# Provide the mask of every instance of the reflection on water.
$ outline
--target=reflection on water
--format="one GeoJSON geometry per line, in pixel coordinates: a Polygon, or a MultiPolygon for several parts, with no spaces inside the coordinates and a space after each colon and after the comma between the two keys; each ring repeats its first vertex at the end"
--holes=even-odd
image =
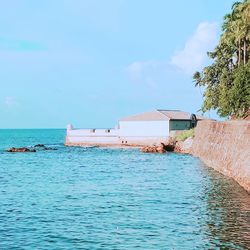
{"type": "Polygon", "coordinates": [[[207,173],[211,180],[210,185],[204,186],[204,199],[206,203],[205,219],[206,223],[205,228],[206,231],[205,240],[209,240],[213,245],[218,247],[225,246],[225,249],[250,249],[250,197],[240,186],[230,179],[212,170],[208,170],[207,173]]]}
{"type": "Polygon", "coordinates": [[[228,249],[249,249],[250,235],[249,227],[250,197],[239,185],[232,180],[207,167],[198,159],[191,156],[171,153],[162,155],[154,154],[144,154],[135,149],[70,148],[63,146],[64,130],[0,130],[0,249],[103,249],[228,249]],[[53,151],[41,151],[27,154],[23,153],[11,154],[2,150],[12,146],[34,145],[39,143],[51,145],[59,150],[53,151]]]}

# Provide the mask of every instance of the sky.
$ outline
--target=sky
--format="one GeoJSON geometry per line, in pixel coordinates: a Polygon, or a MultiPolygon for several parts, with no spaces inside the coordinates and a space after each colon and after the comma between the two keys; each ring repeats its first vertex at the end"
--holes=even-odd
{"type": "MultiPolygon", "coordinates": [[[[206,52],[212,50],[218,41],[223,16],[230,11],[233,0],[192,0],[186,1],[146,0],[47,0],[40,1],[27,0],[0,0],[0,128],[63,128],[71,122],[75,127],[95,128],[114,127],[118,119],[125,116],[156,109],[179,109],[197,114],[202,104],[202,90],[194,87],[192,76],[195,71],[200,70],[209,63],[206,52]]],[[[215,117],[214,112],[207,112],[206,116],[215,117]]]]}

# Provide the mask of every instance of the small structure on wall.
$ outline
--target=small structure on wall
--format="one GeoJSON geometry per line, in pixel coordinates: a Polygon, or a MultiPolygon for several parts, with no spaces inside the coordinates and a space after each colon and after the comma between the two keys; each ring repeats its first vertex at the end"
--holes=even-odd
{"type": "Polygon", "coordinates": [[[138,146],[158,144],[167,142],[171,136],[194,127],[198,121],[206,118],[178,110],[162,110],[158,109],[155,110],[119,119],[117,127],[116,128],[98,129],[74,129],[72,125],[67,125],[67,132],[65,144],[69,146],[99,145],[107,146],[112,145],[121,145],[138,146]]]}

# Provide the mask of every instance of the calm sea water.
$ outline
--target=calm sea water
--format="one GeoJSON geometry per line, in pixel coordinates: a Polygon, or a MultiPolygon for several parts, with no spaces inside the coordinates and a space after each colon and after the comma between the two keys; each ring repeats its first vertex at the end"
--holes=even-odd
{"type": "Polygon", "coordinates": [[[239,249],[250,249],[250,196],[232,180],[208,168],[198,159],[191,156],[172,153],[166,154],[144,154],[135,149],[86,148],[63,147],[65,130],[0,130],[0,249],[104,249],[239,249]],[[35,153],[8,153],[3,150],[12,146],[32,146],[39,142],[58,149],[54,151],[39,151],[35,153]]]}

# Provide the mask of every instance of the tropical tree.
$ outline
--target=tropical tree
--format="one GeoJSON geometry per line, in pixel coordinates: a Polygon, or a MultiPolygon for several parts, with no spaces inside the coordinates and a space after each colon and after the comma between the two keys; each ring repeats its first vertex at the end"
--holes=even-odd
{"type": "Polygon", "coordinates": [[[249,58],[250,54],[250,0],[245,0],[242,2],[237,2],[232,5],[232,13],[225,15],[222,27],[222,33],[218,44],[213,52],[208,52],[208,56],[213,60],[212,64],[206,67],[200,72],[196,72],[193,77],[196,86],[202,86],[205,88],[204,95],[204,100],[202,108],[203,112],[213,109],[217,111],[220,116],[233,116],[239,118],[246,117],[250,109],[250,62],[249,58]]]}

